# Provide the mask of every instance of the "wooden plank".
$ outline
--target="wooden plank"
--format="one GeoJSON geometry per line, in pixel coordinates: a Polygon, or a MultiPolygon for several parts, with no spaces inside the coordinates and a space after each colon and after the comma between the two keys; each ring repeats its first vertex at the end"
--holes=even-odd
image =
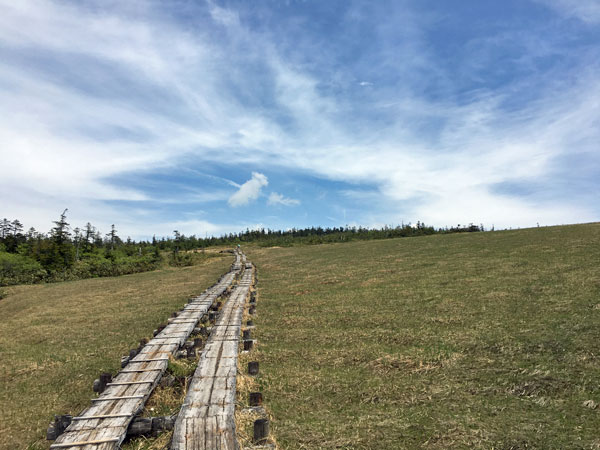
{"type": "Polygon", "coordinates": [[[101,397],[90,400],[93,402],[104,401],[111,401],[129,399],[142,398],[146,397],[143,395],[135,395],[131,396],[111,397],[101,397]]]}
{"type": "Polygon", "coordinates": [[[96,440],[82,441],[78,441],[62,444],[53,444],[49,447],[52,448],[67,448],[73,446],[80,446],[96,444],[107,443],[117,442],[120,440],[117,438],[109,438],[107,439],[96,440]]]}
{"type": "Polygon", "coordinates": [[[154,359],[138,359],[130,360],[129,363],[137,363],[152,362],[169,361],[169,358],[158,358],[154,359]]]}
{"type": "Polygon", "coordinates": [[[193,376],[183,405],[176,421],[172,442],[172,450],[238,449],[235,434],[235,398],[239,339],[245,302],[252,279],[253,267],[245,271],[240,281],[221,310],[200,358],[198,366],[193,376]]]}
{"type": "Polygon", "coordinates": [[[97,419],[116,418],[129,417],[129,414],[106,414],[104,415],[99,415],[81,416],[77,416],[72,418],[72,420],[93,420],[97,419]]]}
{"type": "Polygon", "coordinates": [[[56,441],[51,448],[85,447],[86,450],[115,450],[125,437],[129,423],[141,409],[167,367],[168,359],[160,355],[173,355],[191,334],[199,321],[206,314],[216,298],[226,291],[233,281],[236,274],[230,271],[215,285],[186,305],[177,317],[173,318],[155,338],[151,339],[131,361],[115,377],[100,397],[91,400],[92,405],[79,415],[56,441]]]}
{"type": "Polygon", "coordinates": [[[120,386],[127,385],[146,384],[150,384],[154,382],[155,381],[149,380],[145,381],[138,381],[118,382],[112,382],[107,384],[107,388],[109,386],[120,386]]]}

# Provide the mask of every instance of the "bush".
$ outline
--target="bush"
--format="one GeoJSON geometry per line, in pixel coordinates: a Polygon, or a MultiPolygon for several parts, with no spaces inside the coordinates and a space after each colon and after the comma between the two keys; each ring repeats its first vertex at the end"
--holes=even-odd
{"type": "Polygon", "coordinates": [[[5,286],[9,285],[34,283],[42,281],[46,278],[48,274],[41,264],[29,257],[17,254],[12,254],[4,252],[0,252],[0,286],[5,286]]]}
{"type": "Polygon", "coordinates": [[[115,276],[143,272],[153,270],[158,267],[158,262],[154,259],[153,255],[133,256],[116,255],[113,253],[110,259],[105,258],[99,255],[89,255],[87,258],[77,262],[71,270],[71,272],[74,278],[85,278],[115,276]]]}

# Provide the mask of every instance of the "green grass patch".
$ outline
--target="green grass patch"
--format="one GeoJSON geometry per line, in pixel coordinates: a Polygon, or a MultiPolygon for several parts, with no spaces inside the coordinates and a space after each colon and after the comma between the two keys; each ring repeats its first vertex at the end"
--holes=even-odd
{"type": "Polygon", "coordinates": [[[330,448],[486,448],[490,449],[551,448],[600,448],[600,409],[583,406],[588,399],[600,404],[600,224],[580,225],[485,233],[441,235],[393,240],[272,249],[246,248],[248,256],[258,267],[260,300],[254,335],[258,340],[261,362],[260,382],[266,403],[275,418],[272,425],[277,442],[285,449],[330,448]]]}
{"type": "Polygon", "coordinates": [[[4,414],[0,427],[0,449],[43,449],[49,446],[45,440],[45,431],[54,414],[78,414],[91,403],[93,380],[103,371],[118,372],[120,356],[128,353],[129,349],[137,347],[141,338],[152,336],[152,330],[169,318],[172,312],[180,308],[190,296],[197,295],[215,282],[231,263],[231,256],[207,258],[196,266],[173,268],[118,277],[102,278],[47,284],[2,288],[6,296],[0,302],[0,397],[0,410],[4,414]]]}

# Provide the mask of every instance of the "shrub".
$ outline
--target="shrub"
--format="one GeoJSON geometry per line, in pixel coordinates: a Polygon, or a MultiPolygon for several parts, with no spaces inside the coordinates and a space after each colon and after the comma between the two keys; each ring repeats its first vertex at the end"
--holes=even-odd
{"type": "Polygon", "coordinates": [[[39,282],[45,279],[48,275],[40,263],[29,257],[17,254],[12,254],[4,252],[0,252],[0,286],[4,286],[18,284],[26,284],[39,282]]]}

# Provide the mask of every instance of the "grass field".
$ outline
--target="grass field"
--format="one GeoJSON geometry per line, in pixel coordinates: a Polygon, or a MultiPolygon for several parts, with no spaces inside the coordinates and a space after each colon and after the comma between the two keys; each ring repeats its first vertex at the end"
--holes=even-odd
{"type": "MultiPolygon", "coordinates": [[[[426,448],[478,448],[497,449],[600,448],[600,407],[591,408],[600,398],[600,223],[502,232],[441,235],[417,238],[266,249],[251,247],[244,249],[259,269],[259,304],[254,335],[259,341],[254,356],[261,361],[260,389],[272,416],[274,435],[282,449],[352,448],[371,449],[426,448]]],[[[54,413],[77,413],[90,404],[92,380],[102,371],[116,371],[121,357],[189,298],[212,284],[231,262],[231,257],[209,258],[204,265],[136,274],[122,277],[7,288],[8,296],[0,300],[0,412],[0,449],[44,449],[44,431],[54,413]]]]}
{"type": "Polygon", "coordinates": [[[258,265],[260,283],[256,336],[261,367],[261,383],[265,401],[275,419],[272,425],[277,440],[283,449],[345,448],[376,449],[418,448],[557,449],[600,448],[600,409],[585,401],[600,402],[600,223],[499,232],[441,235],[429,237],[288,248],[246,249],[250,259],[258,265]]]}
{"type": "Polygon", "coordinates": [[[162,323],[191,296],[199,294],[227,270],[232,261],[231,256],[209,258],[202,264],[190,267],[167,269],[113,278],[90,279],[78,281],[28,286],[19,286],[3,289],[8,295],[0,301],[0,408],[2,416],[0,423],[0,449],[46,449],[49,444],[45,442],[45,431],[54,414],[78,413],[90,404],[93,380],[103,371],[117,372],[121,355],[138,346],[140,338],[152,336],[152,330],[162,323]]]}

